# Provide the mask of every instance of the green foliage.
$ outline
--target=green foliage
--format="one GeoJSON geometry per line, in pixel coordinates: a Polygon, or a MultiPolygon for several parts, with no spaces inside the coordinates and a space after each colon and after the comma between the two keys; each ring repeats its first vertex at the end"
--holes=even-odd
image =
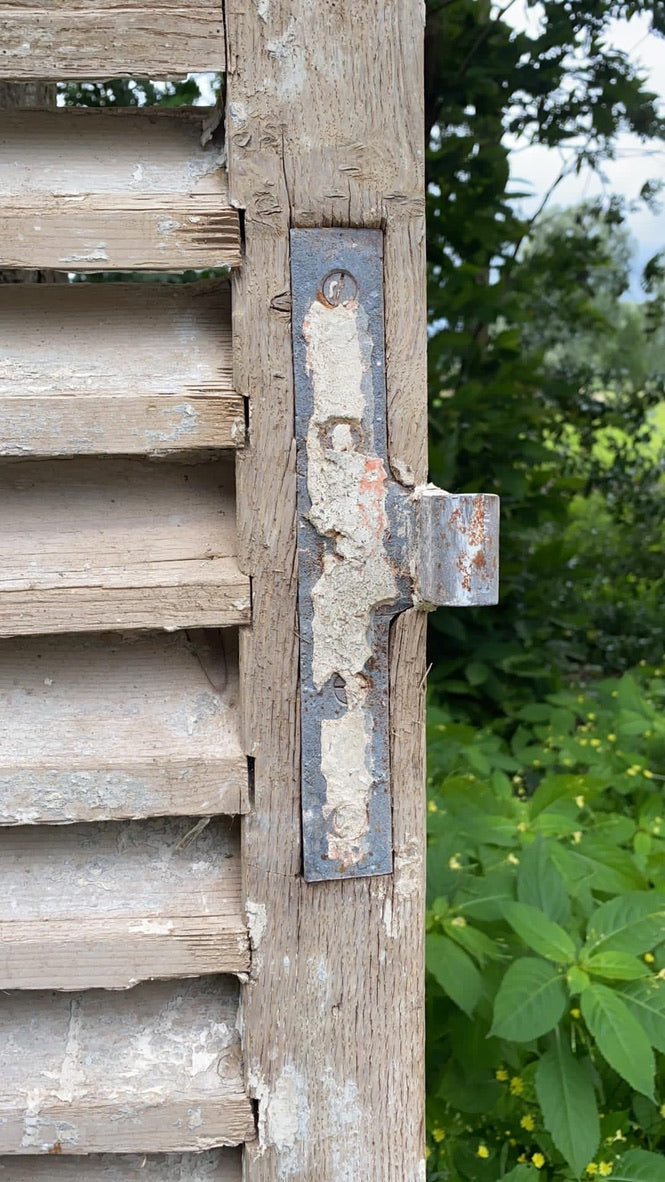
{"type": "Polygon", "coordinates": [[[429,717],[428,891],[429,1159],[431,1178],[455,1182],[543,1179],[560,1182],[599,1177],[656,1180],[665,1177],[665,1070],[660,1056],[665,1049],[665,822],[662,786],[665,776],[665,678],[661,669],[639,668],[628,674],[549,694],[484,728],[459,722],[433,703],[429,717]]]}
{"type": "MultiPolygon", "coordinates": [[[[651,653],[659,635],[663,576],[662,449],[656,446],[654,409],[664,398],[665,349],[662,323],[663,258],[650,260],[644,280],[652,301],[643,307],[625,304],[630,250],[624,227],[628,208],[615,198],[527,220],[520,214],[518,185],[510,179],[509,149],[516,142],[555,145],[564,156],[563,174],[612,158],[618,131],[629,129],[644,139],[663,139],[665,127],[654,100],[627,55],[608,47],[606,36],[610,20],[650,12],[655,30],[665,28],[664,3],[548,0],[537,33],[516,33],[488,0],[428,0],[426,95],[428,136],[431,465],[433,480],[455,492],[481,487],[502,496],[502,589],[500,606],[494,611],[441,612],[433,622],[431,649],[435,681],[444,697],[457,696],[472,716],[543,693],[580,671],[621,671],[651,653]]],[[[659,184],[645,184],[642,199],[653,206],[658,202],[659,184]]]]}

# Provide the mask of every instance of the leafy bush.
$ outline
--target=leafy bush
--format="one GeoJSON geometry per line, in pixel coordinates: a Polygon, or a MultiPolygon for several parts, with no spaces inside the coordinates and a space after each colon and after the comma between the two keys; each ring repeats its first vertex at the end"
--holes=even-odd
{"type": "Polygon", "coordinates": [[[660,670],[637,669],[633,674],[554,694],[485,730],[457,722],[435,705],[430,710],[429,880],[428,884],[429,1178],[457,1182],[535,1182],[611,1176],[614,1182],[661,1182],[665,1176],[665,1074],[659,1055],[665,1051],[665,821],[662,788],[665,766],[665,681],[660,670]]]}

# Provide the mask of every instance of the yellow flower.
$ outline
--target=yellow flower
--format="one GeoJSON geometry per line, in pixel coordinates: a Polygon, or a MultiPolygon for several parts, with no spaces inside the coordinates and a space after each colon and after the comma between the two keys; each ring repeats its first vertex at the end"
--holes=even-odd
{"type": "Polygon", "coordinates": [[[614,733],[609,733],[607,737],[609,742],[616,742],[616,734],[614,733]]]}
{"type": "Polygon", "coordinates": [[[575,797],[575,803],[578,809],[582,810],[585,806],[585,799],[583,795],[579,795],[575,797]]]}
{"type": "Polygon", "coordinates": [[[462,865],[459,859],[459,855],[456,854],[450,858],[448,863],[449,869],[454,870],[462,870],[462,865]]]}
{"type": "Polygon", "coordinates": [[[535,1129],[535,1124],[533,1116],[529,1114],[527,1114],[521,1118],[520,1123],[521,1127],[527,1131],[531,1132],[535,1129]]]}
{"type": "Polygon", "coordinates": [[[511,852],[507,857],[507,862],[512,865],[519,865],[519,859],[516,855],[511,852]]]}
{"type": "Polygon", "coordinates": [[[478,1148],[477,1153],[478,1158],[486,1159],[491,1155],[489,1150],[485,1144],[481,1144],[478,1148]]]}
{"type": "Polygon", "coordinates": [[[583,836],[582,831],[575,831],[571,836],[573,844],[579,844],[581,841],[583,836]]]}
{"type": "Polygon", "coordinates": [[[432,1130],[432,1136],[435,1142],[439,1143],[443,1141],[445,1137],[445,1130],[437,1126],[432,1130]]]}
{"type": "Polygon", "coordinates": [[[594,1162],[590,1162],[588,1166],[586,1167],[586,1171],[587,1175],[591,1176],[595,1176],[598,1171],[598,1165],[594,1162]]]}
{"type": "Polygon", "coordinates": [[[629,776],[634,777],[642,770],[640,765],[633,765],[627,769],[626,774],[629,776]]]}
{"type": "Polygon", "coordinates": [[[594,712],[590,712],[587,717],[591,721],[595,721],[596,717],[596,715],[594,712]]]}
{"type": "Polygon", "coordinates": [[[581,1012],[579,1008],[574,1008],[570,1010],[570,1016],[577,1020],[581,1018],[581,1012]]]}
{"type": "Polygon", "coordinates": [[[519,1076],[515,1076],[511,1078],[510,1087],[511,1094],[515,1096],[519,1096],[523,1094],[524,1088],[524,1084],[523,1079],[519,1076]]]}
{"type": "Polygon", "coordinates": [[[600,748],[601,744],[601,741],[597,738],[592,738],[590,741],[590,745],[595,748],[600,748]]]}
{"type": "Polygon", "coordinates": [[[509,1073],[504,1068],[500,1068],[496,1070],[495,1075],[496,1080],[500,1082],[506,1082],[509,1078],[509,1073]]]}
{"type": "Polygon", "coordinates": [[[430,800],[427,806],[429,813],[436,813],[438,810],[438,805],[434,800],[430,800]]]}
{"type": "Polygon", "coordinates": [[[583,746],[587,746],[589,741],[585,738],[581,738],[580,740],[579,738],[579,745],[583,746]]]}
{"type": "Polygon", "coordinates": [[[539,1152],[537,1152],[532,1155],[531,1160],[535,1167],[539,1170],[544,1166],[546,1160],[543,1154],[539,1152]]]}
{"type": "Polygon", "coordinates": [[[518,1156],[517,1161],[519,1163],[525,1163],[527,1162],[527,1158],[525,1153],[523,1153],[518,1156]]]}
{"type": "Polygon", "coordinates": [[[643,958],[646,964],[651,964],[655,962],[655,957],[651,952],[644,954],[643,958]]]}
{"type": "Polygon", "coordinates": [[[613,1168],[613,1163],[603,1161],[599,1163],[598,1174],[603,1177],[608,1177],[611,1175],[613,1168]]]}
{"type": "Polygon", "coordinates": [[[653,772],[649,769],[645,769],[644,768],[643,773],[644,778],[651,779],[653,778],[653,772]]]}

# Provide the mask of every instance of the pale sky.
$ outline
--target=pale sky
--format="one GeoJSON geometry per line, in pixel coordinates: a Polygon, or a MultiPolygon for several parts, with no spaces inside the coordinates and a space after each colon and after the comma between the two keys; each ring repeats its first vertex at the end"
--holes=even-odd
{"type": "MultiPolygon", "coordinates": [[[[622,194],[630,199],[637,197],[644,182],[651,178],[665,179],[665,144],[655,146],[641,143],[635,136],[623,135],[618,139],[616,159],[604,165],[604,180],[586,171],[577,176],[566,177],[557,189],[552,201],[559,206],[569,205],[605,192],[622,194]]],[[[665,106],[665,39],[649,33],[650,19],[647,15],[627,21],[614,22],[608,39],[613,46],[625,50],[646,76],[650,88],[661,95],[665,106]]],[[[563,158],[559,152],[538,146],[514,151],[511,158],[511,172],[514,189],[531,191],[534,196],[523,203],[527,212],[534,210],[560,171],[563,158]]],[[[629,228],[637,243],[636,260],[636,278],[647,259],[665,245],[665,191],[662,199],[663,211],[655,215],[643,210],[629,217],[629,228]]],[[[526,0],[514,0],[505,18],[517,28],[537,26],[538,8],[527,9],[526,0]]],[[[641,294],[638,283],[634,282],[631,294],[637,299],[641,294]]],[[[506,9],[508,0],[502,0],[496,7],[506,9]]]]}

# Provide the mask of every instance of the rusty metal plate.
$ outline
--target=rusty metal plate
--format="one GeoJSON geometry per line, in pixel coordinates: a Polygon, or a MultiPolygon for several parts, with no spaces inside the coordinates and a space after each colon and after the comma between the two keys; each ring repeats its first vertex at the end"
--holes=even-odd
{"type": "Polygon", "coordinates": [[[308,881],[386,874],[392,871],[388,648],[390,620],[407,607],[491,602],[496,593],[497,498],[471,494],[455,497],[429,486],[408,490],[390,476],[387,452],[383,292],[383,235],[378,231],[330,229],[291,231],[292,323],[296,409],[302,765],[301,779],[304,874],[308,881]]]}
{"type": "Polygon", "coordinates": [[[408,579],[399,573],[404,567],[406,536],[392,537],[388,522],[394,490],[388,479],[383,314],[383,247],[381,231],[327,230],[292,230],[291,250],[298,487],[299,618],[301,654],[303,870],[307,881],[388,873],[393,869],[388,732],[388,634],[390,619],[410,602],[408,579]]]}

